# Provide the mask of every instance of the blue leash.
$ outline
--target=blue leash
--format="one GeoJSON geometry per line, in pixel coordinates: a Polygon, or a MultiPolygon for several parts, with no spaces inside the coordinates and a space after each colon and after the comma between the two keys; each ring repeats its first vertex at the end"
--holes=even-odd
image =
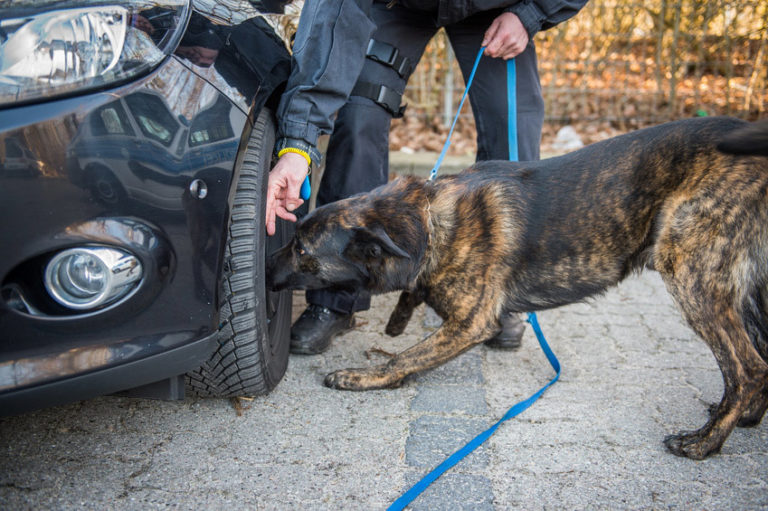
{"type": "Polygon", "coordinates": [[[508,139],[509,161],[518,161],[517,124],[516,77],[516,66],[515,59],[511,59],[507,61],[507,94],[508,116],[508,139]]]}
{"type": "MultiPolygon", "coordinates": [[[[495,432],[502,423],[520,414],[528,408],[552,385],[559,379],[561,368],[558,360],[549,346],[540,327],[535,313],[528,313],[527,320],[533,329],[541,348],[556,374],[548,383],[530,397],[512,406],[499,421],[467,443],[464,447],[455,452],[402,495],[389,507],[387,511],[401,511],[424,491],[434,481],[482,444],[495,432]]],[[[507,60],[509,154],[512,161],[518,161],[517,140],[516,75],[515,60],[507,60]]],[[[469,78],[456,115],[452,124],[446,141],[435,166],[432,170],[429,179],[434,179],[450,144],[450,139],[460,112],[470,87],[485,47],[480,49],[469,78]]]]}

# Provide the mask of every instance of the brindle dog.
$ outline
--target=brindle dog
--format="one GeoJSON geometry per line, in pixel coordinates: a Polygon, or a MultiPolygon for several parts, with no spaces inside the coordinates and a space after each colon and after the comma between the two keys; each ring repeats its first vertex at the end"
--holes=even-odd
{"type": "Polygon", "coordinates": [[[632,272],[648,267],[659,272],[690,326],[708,343],[723,373],[725,392],[721,402],[712,409],[710,420],[699,430],[670,436],[664,441],[673,454],[700,459],[718,451],[734,427],[758,425],[768,405],[768,157],[726,154],[716,148],[738,153],[764,154],[768,123],[753,125],[731,118],[703,118],[672,122],[602,141],[561,157],[522,163],[499,161],[480,162],[461,173],[429,181],[412,177],[400,178],[376,190],[316,209],[297,225],[295,239],[268,259],[268,273],[272,289],[355,288],[364,287],[376,293],[404,290],[385,330],[390,336],[402,333],[415,307],[426,301],[445,321],[432,335],[381,365],[329,373],[324,384],[337,389],[366,390],[398,386],[407,375],[440,365],[498,333],[501,314],[547,309],[583,300],[616,284],[632,272]]]}

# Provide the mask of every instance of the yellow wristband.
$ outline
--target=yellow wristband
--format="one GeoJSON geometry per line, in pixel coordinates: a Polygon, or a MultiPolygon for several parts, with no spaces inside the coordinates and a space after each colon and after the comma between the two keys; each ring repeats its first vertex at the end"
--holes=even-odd
{"type": "Polygon", "coordinates": [[[311,159],[309,153],[300,149],[292,147],[288,147],[281,149],[278,153],[278,158],[282,156],[287,153],[295,153],[300,155],[305,158],[310,169],[312,164],[311,159]]]}

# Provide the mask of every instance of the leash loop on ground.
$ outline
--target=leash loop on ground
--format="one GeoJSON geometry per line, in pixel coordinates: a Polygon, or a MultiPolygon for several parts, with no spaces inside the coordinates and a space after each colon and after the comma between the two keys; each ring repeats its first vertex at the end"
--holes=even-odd
{"type": "MultiPolygon", "coordinates": [[[[500,420],[474,438],[463,447],[455,452],[425,476],[402,495],[389,507],[387,511],[401,511],[424,491],[434,481],[482,444],[495,432],[502,423],[520,414],[528,408],[552,385],[559,379],[561,368],[560,363],[549,346],[540,327],[535,313],[530,312],[527,319],[535,334],[542,350],[556,374],[549,382],[528,398],[512,406],[500,420]]],[[[516,71],[514,58],[507,61],[507,83],[509,159],[515,162],[518,158],[517,129],[516,80],[516,71]]],[[[446,141],[435,165],[430,174],[430,181],[435,178],[450,145],[450,140],[462,107],[466,98],[480,60],[485,49],[481,47],[476,59],[446,141]]]]}

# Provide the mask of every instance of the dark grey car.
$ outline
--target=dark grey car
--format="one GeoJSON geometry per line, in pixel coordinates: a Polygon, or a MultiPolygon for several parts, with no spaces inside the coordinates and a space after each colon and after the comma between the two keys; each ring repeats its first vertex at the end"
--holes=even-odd
{"type": "Polygon", "coordinates": [[[185,387],[203,395],[234,396],[269,392],[286,372],[291,305],[290,293],[268,293],[264,286],[264,255],[288,238],[290,226],[282,223],[276,236],[265,237],[264,200],[274,141],[274,109],[291,67],[286,41],[278,35],[283,3],[251,1],[130,0],[108,5],[91,0],[47,1],[0,1],[0,214],[4,220],[0,230],[0,415],[131,389],[134,395],[181,398],[185,387]]]}

